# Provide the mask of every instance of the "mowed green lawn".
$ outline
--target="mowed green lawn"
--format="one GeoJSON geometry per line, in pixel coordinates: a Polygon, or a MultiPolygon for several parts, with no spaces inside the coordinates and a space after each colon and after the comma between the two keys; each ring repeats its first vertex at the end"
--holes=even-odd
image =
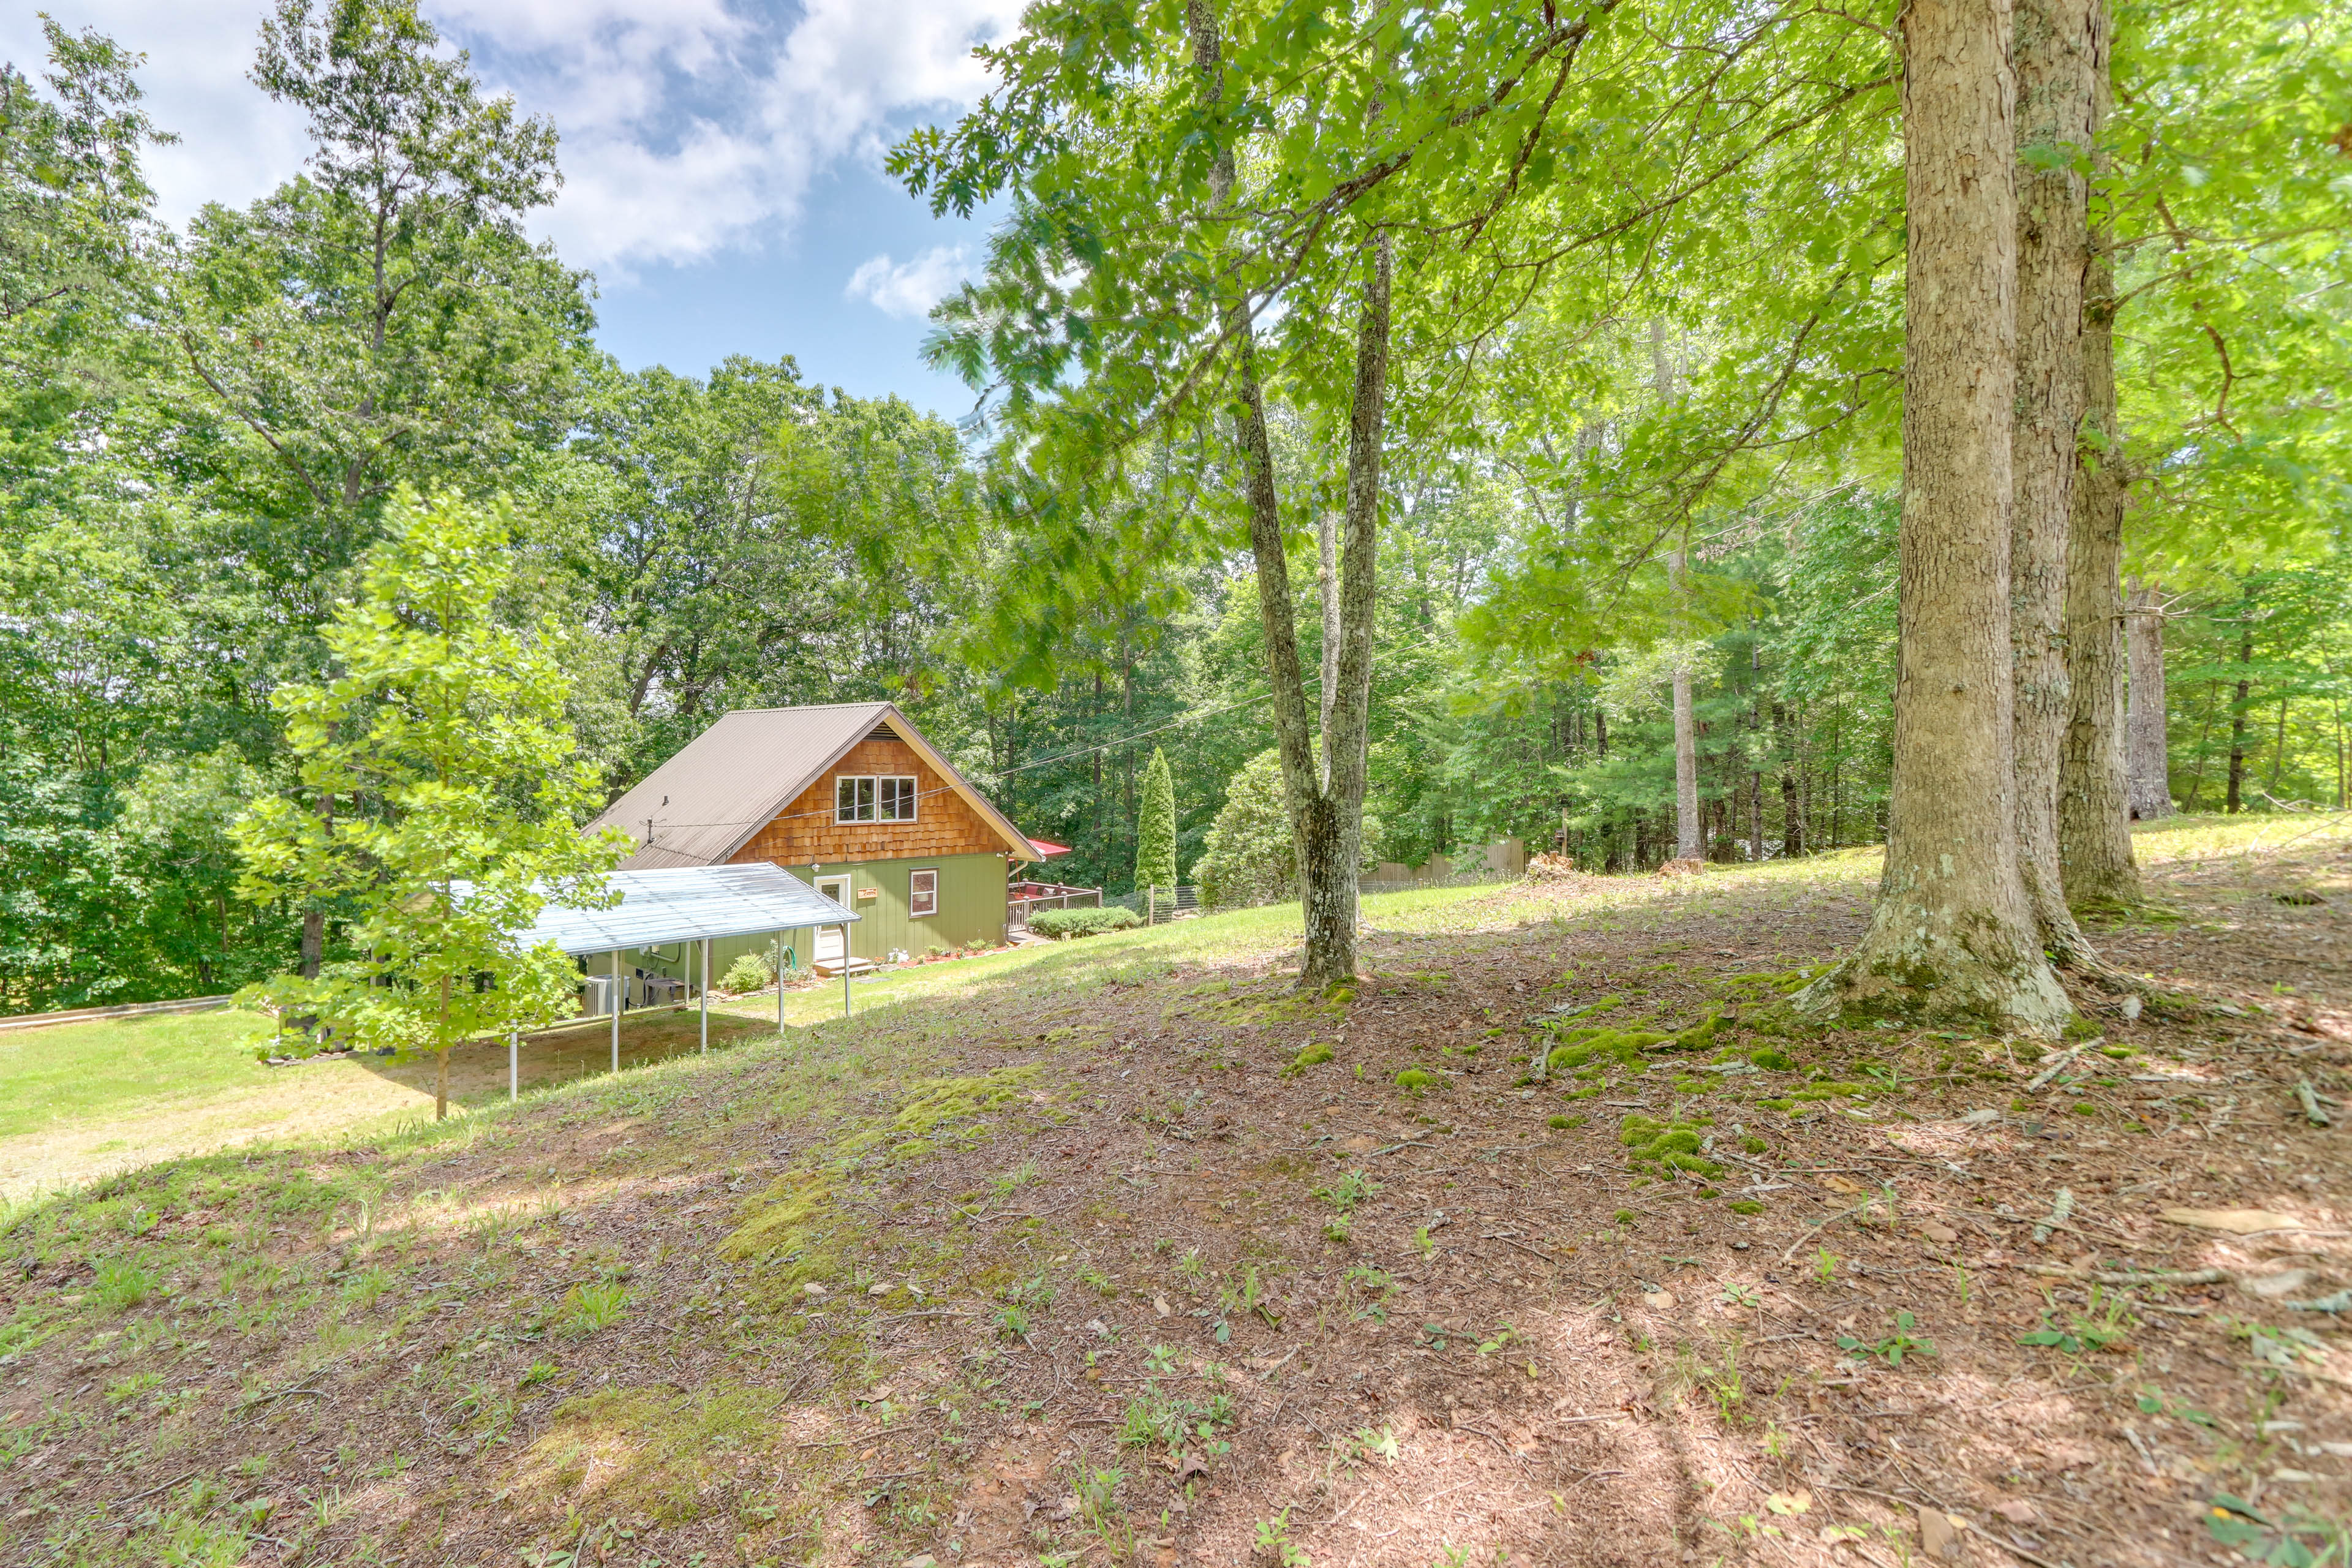
{"type": "MultiPolygon", "coordinates": [[[[269,1028],[261,1016],[226,1010],[203,1014],[58,1026],[0,1035],[0,1197],[82,1182],[134,1164],[257,1142],[333,1142],[432,1111],[430,1060],[343,1059],[272,1069],[255,1061],[252,1048],[269,1028]]],[[[1866,847],[1791,861],[1718,867],[1698,879],[1585,878],[1563,889],[1506,884],[1380,894],[1364,900],[1366,928],[1394,938],[1457,933],[1574,914],[1630,922],[1675,921],[1740,889],[1793,900],[1826,891],[1864,898],[1877,877],[1879,851],[1866,847]]],[[[1301,936],[1296,904],[1225,913],[1158,927],[899,970],[852,984],[858,1012],[984,994],[994,986],[1108,965],[1219,964],[1294,951],[1301,936]]],[[[2343,817],[2168,818],[2135,833],[2144,864],[2224,858],[2346,835],[2343,817]]],[[[590,1024],[534,1037],[522,1052],[526,1091],[608,1070],[604,1027],[590,1024]]],[[[696,1048],[698,1023],[692,1011],[632,1016],[624,1027],[625,1067],[696,1048]]],[[[453,1053],[453,1089],[460,1110],[505,1099],[506,1051],[492,1044],[453,1053]]],[[[773,993],[714,1006],[713,1048],[772,1031],[773,993]]],[[[840,1016],[842,986],[834,981],[787,995],[786,1026],[804,1026],[840,1016]]]]}
{"type": "Polygon", "coordinates": [[[253,1014],[222,1008],[205,1013],[79,1024],[0,1034],[0,1140],[131,1112],[174,1100],[249,1091],[264,1085],[270,1071],[255,1061],[252,1047],[270,1033],[269,1020],[253,1014]]]}

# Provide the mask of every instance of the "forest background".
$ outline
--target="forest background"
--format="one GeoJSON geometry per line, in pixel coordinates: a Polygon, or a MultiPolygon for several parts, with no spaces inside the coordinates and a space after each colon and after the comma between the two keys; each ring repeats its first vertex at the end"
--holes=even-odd
{"type": "MultiPolygon", "coordinates": [[[[515,501],[513,625],[565,626],[569,716],[615,794],[730,708],[894,700],[1029,833],[1074,846],[1055,877],[1123,891],[1133,879],[1144,769],[1156,746],[1171,763],[1183,877],[1262,887],[1284,844],[1254,557],[1222,510],[1238,485],[1228,446],[1171,423],[1118,452],[1119,484],[1087,493],[1073,527],[1035,528],[993,412],[961,422],[803,383],[791,359],[735,358],[704,374],[623,371],[593,345],[594,281],[522,230],[561,180],[556,128],[489,97],[413,9],[350,0],[321,16],[289,0],[262,27],[253,82],[310,115],[313,156],[267,199],[169,229],[153,216],[139,156],[154,141],[126,45],[51,28],[52,58],[0,87],[0,1012],[223,993],[295,963],[302,910],[239,901],[228,825],[257,797],[295,788],[272,690],[331,673],[320,633],[402,489],[515,501]]],[[[1364,856],[1416,865],[1512,834],[1598,870],[1648,867],[1675,853],[1673,687],[1690,687],[1706,852],[1721,859],[1818,853],[1884,837],[1895,651],[1902,261],[1897,89],[1879,19],[1759,12],[1755,37],[1818,50],[1790,72],[1833,89],[1707,205],[1686,202],[1595,316],[1591,276],[1538,270],[1510,313],[1474,335],[1399,348],[1404,412],[1385,437],[1364,856]],[[1839,165],[1834,198],[1774,206],[1770,182],[1839,165]]],[[[2137,724],[2164,742],[2136,784],[2144,811],[2343,808],[2352,648],[2342,395],[2352,136],[2343,20],[2284,6],[2120,6],[2105,219],[2115,256],[2137,724]]],[[[1276,368],[1269,408],[1306,666],[1319,668],[1345,443],[1308,372],[1276,368]]],[[[941,308],[939,359],[1002,391],[967,346],[992,304],[985,288],[941,308]]],[[[1280,325],[1310,356],[1317,304],[1305,299],[1280,325]]]]}

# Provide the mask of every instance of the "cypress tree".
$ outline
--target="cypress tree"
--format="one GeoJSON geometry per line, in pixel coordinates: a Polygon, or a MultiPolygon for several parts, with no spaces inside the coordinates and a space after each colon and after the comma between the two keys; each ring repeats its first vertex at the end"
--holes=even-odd
{"type": "Polygon", "coordinates": [[[1156,747],[1143,776],[1138,824],[1138,851],[1133,883],[1139,892],[1152,888],[1170,889],[1177,884],[1176,826],[1171,773],[1163,752],[1156,747]]]}

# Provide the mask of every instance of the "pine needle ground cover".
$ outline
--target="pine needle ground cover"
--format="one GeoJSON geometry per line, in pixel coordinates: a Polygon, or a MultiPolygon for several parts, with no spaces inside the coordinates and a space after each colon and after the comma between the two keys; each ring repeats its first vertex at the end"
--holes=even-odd
{"type": "Polygon", "coordinates": [[[2153,865],[2156,906],[2099,928],[2106,951],[2160,988],[2137,1017],[2104,1012],[2056,1051],[1888,1029],[1804,1036],[1774,1028],[1776,986],[1852,941],[1867,911],[1867,858],[1554,889],[1486,889],[1369,910],[1368,973],[1346,1001],[1301,1004],[1284,965],[1297,930],[1270,910],[917,972],[860,1012],[490,1106],[442,1129],[174,1160],[16,1209],[0,1240],[0,1559],[24,1563],[991,1563],[1920,1562],[1953,1531],[1977,1563],[2317,1562],[2343,1535],[2352,1374],[2336,1332],[2352,1282],[2341,1101],[2352,1098],[2352,853],[2340,832],[2249,849],[2244,829],[2153,865]],[[1657,1039],[1538,1074],[1562,1013],[1612,996],[1608,1027],[1657,1039]]]}

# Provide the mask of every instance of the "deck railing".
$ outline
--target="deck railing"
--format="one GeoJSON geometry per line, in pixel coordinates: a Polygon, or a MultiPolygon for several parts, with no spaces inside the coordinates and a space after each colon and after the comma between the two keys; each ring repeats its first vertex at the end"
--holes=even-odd
{"type": "Polygon", "coordinates": [[[1101,907],[1104,901],[1101,889],[1046,883],[1023,882],[1008,886],[1007,910],[1007,935],[1027,931],[1030,916],[1037,910],[1085,907],[1101,907]]]}

